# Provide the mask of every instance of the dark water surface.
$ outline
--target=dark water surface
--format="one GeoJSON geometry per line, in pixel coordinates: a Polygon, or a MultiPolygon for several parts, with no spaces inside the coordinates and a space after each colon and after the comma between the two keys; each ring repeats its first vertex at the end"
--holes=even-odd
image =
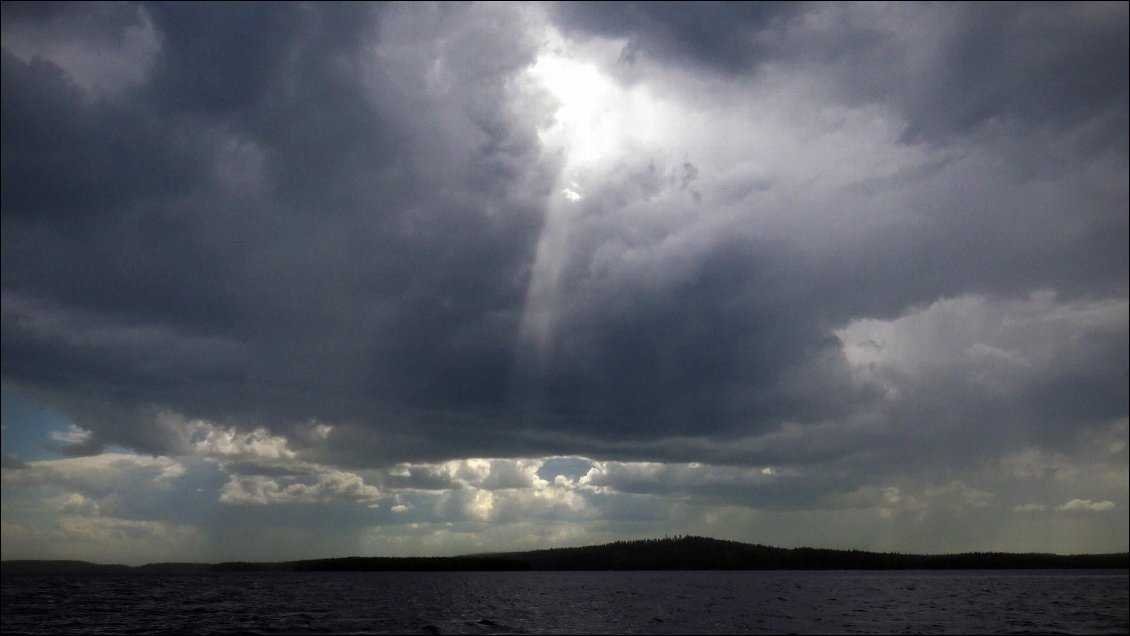
{"type": "Polygon", "coordinates": [[[261,634],[484,633],[1117,633],[1130,633],[1128,572],[1119,571],[810,572],[680,572],[222,573],[179,575],[11,575],[2,579],[2,632],[7,633],[257,633],[261,634]]]}

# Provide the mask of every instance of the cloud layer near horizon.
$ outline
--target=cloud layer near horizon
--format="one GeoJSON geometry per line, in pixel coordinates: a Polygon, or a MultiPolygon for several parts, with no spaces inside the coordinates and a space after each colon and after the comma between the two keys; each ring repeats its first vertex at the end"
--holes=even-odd
{"type": "Polygon", "coordinates": [[[443,553],[690,532],[754,541],[905,550],[957,549],[1125,550],[1127,533],[1128,236],[1127,11],[1125,4],[896,5],[588,4],[471,5],[5,5],[3,33],[3,387],[5,399],[56,414],[68,424],[39,430],[46,456],[15,453],[10,439],[40,425],[5,406],[4,554],[138,559],[126,537],[144,536],[152,558],[327,556],[331,552],[443,553]]]}

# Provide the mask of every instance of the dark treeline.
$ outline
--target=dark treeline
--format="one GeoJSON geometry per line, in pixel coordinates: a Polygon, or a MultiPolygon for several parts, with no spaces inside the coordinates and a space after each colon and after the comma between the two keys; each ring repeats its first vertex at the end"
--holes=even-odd
{"type": "Polygon", "coordinates": [[[532,571],[669,570],[897,570],[993,569],[1130,569],[1130,553],[1073,555],[998,553],[976,553],[925,555],[805,548],[787,549],[693,536],[679,536],[671,538],[616,542],[597,546],[449,557],[352,557],[267,563],[231,562],[214,564],[158,563],[134,567],[119,565],[101,565],[78,561],[2,561],[3,574],[32,573],[40,574],[81,573],[99,574],[239,572],[449,571],[532,571]]]}
{"type": "Polygon", "coordinates": [[[939,569],[1048,569],[1071,568],[1130,568],[1130,554],[1068,555],[997,553],[977,553],[925,555],[805,548],[787,549],[693,536],[671,538],[618,542],[597,546],[541,550],[532,552],[501,554],[496,556],[526,560],[537,570],[742,570],[939,569]]]}

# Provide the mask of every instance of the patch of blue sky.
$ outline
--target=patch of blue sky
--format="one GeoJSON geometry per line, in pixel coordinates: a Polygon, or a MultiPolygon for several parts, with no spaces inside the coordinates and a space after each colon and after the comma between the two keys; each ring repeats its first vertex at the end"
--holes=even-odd
{"type": "Polygon", "coordinates": [[[592,461],[579,457],[569,456],[563,457],[553,457],[546,459],[536,474],[542,479],[552,482],[557,475],[562,475],[569,479],[574,481],[587,474],[592,465],[592,461]]]}
{"type": "Polygon", "coordinates": [[[64,433],[70,430],[73,423],[68,418],[42,406],[13,390],[5,388],[0,393],[0,418],[3,424],[2,435],[4,453],[23,461],[33,461],[59,458],[64,456],[56,450],[61,442],[52,438],[51,433],[64,433]]]}
{"type": "MultiPolygon", "coordinates": [[[[0,406],[3,428],[1,434],[4,453],[21,461],[33,461],[59,459],[66,456],[60,449],[85,440],[67,439],[81,432],[70,419],[11,389],[4,389],[0,394],[0,406]]],[[[101,450],[105,453],[126,454],[137,454],[130,449],[115,445],[108,445],[101,450]]]]}

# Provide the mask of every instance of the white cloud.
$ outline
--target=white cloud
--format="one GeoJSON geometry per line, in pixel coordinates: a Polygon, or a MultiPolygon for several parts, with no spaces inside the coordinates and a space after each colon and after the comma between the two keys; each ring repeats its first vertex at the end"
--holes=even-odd
{"type": "Polygon", "coordinates": [[[178,441],[181,454],[224,461],[291,460],[296,458],[296,453],[290,449],[287,438],[272,433],[261,427],[246,432],[233,427],[225,427],[203,419],[188,419],[181,415],[170,411],[162,411],[156,415],[156,425],[167,431],[173,439],[178,441]]]}
{"type": "Polygon", "coordinates": [[[1014,384],[1011,377],[1029,367],[1053,366],[1086,336],[1118,333],[1130,318],[1130,302],[1119,298],[1096,301],[1059,301],[1054,293],[1042,292],[1023,300],[1003,301],[974,295],[943,299],[925,306],[908,309],[901,317],[891,320],[864,319],[855,321],[836,332],[848,360],[863,377],[882,381],[897,373],[921,372],[938,367],[962,367],[974,372],[978,382],[993,381],[1002,386],[1014,384]]]}
{"type": "Polygon", "coordinates": [[[62,487],[73,491],[100,496],[116,492],[128,492],[146,489],[156,483],[170,483],[184,474],[184,468],[179,461],[171,458],[115,453],[106,453],[93,456],[26,462],[25,467],[17,470],[4,470],[4,484],[20,487],[62,487]]]}
{"type": "Polygon", "coordinates": [[[488,490],[542,488],[547,483],[536,474],[545,462],[541,459],[515,458],[464,458],[438,463],[404,463],[395,465],[383,471],[391,487],[402,489],[444,490],[456,488],[471,488],[488,490]]]}
{"type": "Polygon", "coordinates": [[[99,504],[94,500],[77,493],[74,493],[65,497],[60,506],[62,513],[83,516],[101,516],[101,512],[99,504]]]}
{"type": "Polygon", "coordinates": [[[52,440],[76,444],[88,441],[92,435],[91,431],[82,428],[72,423],[69,426],[67,431],[53,431],[49,434],[52,440]]]}
{"type": "Polygon", "coordinates": [[[470,518],[484,521],[489,520],[494,510],[494,495],[490,491],[484,490],[475,490],[467,502],[465,510],[470,518]]]}
{"type": "Polygon", "coordinates": [[[512,523],[521,519],[545,522],[587,519],[588,505],[585,494],[579,491],[576,483],[560,475],[552,483],[538,476],[538,470],[545,464],[545,459],[515,458],[490,459],[468,458],[436,464],[399,464],[385,472],[384,492],[399,502],[390,510],[401,513],[414,509],[413,522],[430,519],[452,522],[473,521],[477,522],[512,523]],[[430,511],[431,516],[418,514],[422,511],[430,511]],[[401,500],[409,500],[413,505],[406,505],[401,500]]]}
{"type": "Polygon", "coordinates": [[[1094,501],[1087,499],[1074,499],[1056,508],[1058,511],[1079,512],[1108,512],[1114,510],[1117,506],[1110,500],[1094,501]]]}
{"type": "Polygon", "coordinates": [[[318,466],[310,477],[282,479],[259,475],[232,475],[220,491],[219,502],[227,504],[252,504],[257,505],[280,504],[306,504],[342,501],[374,505],[381,497],[380,489],[365,483],[364,479],[353,473],[318,466]]]}
{"type": "MultiPolygon", "coordinates": [[[[289,439],[260,427],[245,432],[233,426],[222,426],[203,419],[189,419],[168,411],[158,414],[157,422],[177,439],[184,454],[213,462],[230,477],[220,491],[218,501],[225,504],[307,504],[342,501],[375,506],[382,495],[377,487],[367,483],[361,475],[303,459],[298,451],[291,448],[289,439]]],[[[328,439],[335,427],[324,423],[312,422],[298,433],[310,444],[322,444],[328,439]]]]}

